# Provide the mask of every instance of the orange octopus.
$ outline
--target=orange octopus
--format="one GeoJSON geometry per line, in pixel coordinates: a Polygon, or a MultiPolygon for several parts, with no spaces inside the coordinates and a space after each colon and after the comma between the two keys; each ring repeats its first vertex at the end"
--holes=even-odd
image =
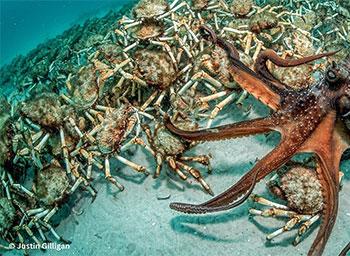
{"type": "Polygon", "coordinates": [[[337,66],[334,62],[326,71],[324,77],[317,83],[307,88],[294,89],[276,79],[269,71],[265,62],[269,60],[278,66],[289,67],[300,65],[335,53],[325,53],[294,60],[287,60],[280,58],[273,50],[267,50],[261,53],[257,60],[255,67],[255,72],[250,69],[239,60],[237,51],[232,45],[217,36],[210,28],[203,26],[202,30],[207,38],[226,51],[231,61],[230,71],[240,86],[273,110],[272,114],[266,117],[197,131],[184,131],[174,126],[167,115],[165,119],[165,125],[173,133],[189,141],[206,141],[221,140],[274,131],[281,132],[281,140],[276,148],[259,161],[256,165],[235,184],[227,190],[209,201],[198,205],[181,203],[171,203],[170,207],[175,210],[187,213],[200,214],[231,209],[243,203],[249,196],[253,190],[256,183],[272,172],[289,161],[296,154],[302,152],[311,152],[317,156],[317,176],[321,183],[324,202],[321,225],[317,235],[308,253],[309,256],[321,255],[324,249],[336,220],[338,205],[339,181],[339,165],[342,154],[350,146],[350,139],[341,120],[350,114],[350,56],[342,63],[337,66]]]}

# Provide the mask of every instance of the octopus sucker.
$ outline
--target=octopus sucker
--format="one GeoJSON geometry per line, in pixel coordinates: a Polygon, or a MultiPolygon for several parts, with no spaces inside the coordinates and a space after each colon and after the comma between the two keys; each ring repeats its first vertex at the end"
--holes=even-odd
{"type": "Polygon", "coordinates": [[[324,76],[316,83],[308,87],[296,90],[275,78],[266,67],[266,61],[270,60],[277,66],[289,67],[301,65],[320,58],[330,56],[337,52],[329,52],[289,61],[280,58],[274,51],[270,50],[260,53],[257,59],[257,64],[254,71],[240,62],[233,45],[220,38],[208,26],[203,26],[202,30],[206,32],[207,38],[228,52],[231,62],[231,70],[234,74],[234,78],[239,85],[276,112],[266,117],[213,128],[194,131],[185,131],[176,127],[171,123],[169,118],[165,118],[165,126],[173,133],[189,141],[208,141],[237,138],[237,137],[276,131],[281,132],[281,140],[277,147],[256,163],[256,165],[236,183],[223,193],[204,203],[198,205],[179,203],[171,203],[169,207],[180,212],[201,214],[231,209],[243,203],[253,191],[255,184],[272,172],[290,161],[293,156],[299,153],[314,153],[316,157],[316,173],[321,185],[324,206],[322,212],[322,221],[317,235],[308,253],[309,256],[322,255],[336,220],[338,208],[339,180],[339,167],[341,156],[349,146],[349,134],[343,131],[343,118],[348,114],[349,106],[350,69],[346,62],[338,65],[334,63],[326,70],[324,76]]]}

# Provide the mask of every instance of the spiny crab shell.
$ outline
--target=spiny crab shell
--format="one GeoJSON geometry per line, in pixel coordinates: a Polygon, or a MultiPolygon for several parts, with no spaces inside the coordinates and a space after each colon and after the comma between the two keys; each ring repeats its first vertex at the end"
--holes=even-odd
{"type": "Polygon", "coordinates": [[[60,126],[64,126],[67,130],[69,135],[75,137],[77,136],[73,126],[64,120],[69,116],[76,120],[79,128],[84,130],[85,126],[85,122],[81,119],[78,118],[73,110],[73,108],[67,105],[62,105],[57,94],[53,93],[42,93],[30,100],[26,101],[22,103],[21,112],[24,116],[29,118],[32,121],[50,130],[57,130],[60,126]]]}
{"type": "Polygon", "coordinates": [[[298,31],[296,31],[292,33],[292,42],[293,48],[294,53],[303,56],[310,56],[316,54],[316,50],[312,41],[309,37],[302,33],[298,31]]]}
{"type": "Polygon", "coordinates": [[[209,0],[192,0],[192,4],[194,9],[197,10],[202,10],[206,7],[208,6],[209,2],[209,0]]]}
{"type": "Polygon", "coordinates": [[[159,126],[155,131],[154,145],[157,149],[162,155],[168,155],[173,156],[181,154],[186,150],[186,148],[183,141],[180,139],[171,134],[164,126],[159,126]]]}
{"type": "MultiPolygon", "coordinates": [[[[121,46],[117,44],[108,43],[106,44],[100,45],[98,48],[98,55],[96,56],[97,60],[101,61],[108,60],[107,64],[118,64],[124,60],[120,53],[121,53],[123,49],[122,48],[121,46]]],[[[92,72],[92,70],[89,71],[92,72]]]]}
{"type": "Polygon", "coordinates": [[[94,65],[90,65],[84,67],[79,70],[78,75],[72,77],[70,82],[73,86],[71,94],[71,98],[75,104],[76,108],[85,109],[93,105],[96,101],[98,97],[99,90],[97,80],[96,71],[94,65]]]}
{"type": "Polygon", "coordinates": [[[33,190],[40,202],[47,206],[61,203],[66,197],[66,193],[69,187],[69,180],[65,170],[59,166],[53,164],[43,169],[36,172],[34,181],[33,190]]]}
{"type": "Polygon", "coordinates": [[[11,228],[15,220],[16,212],[16,211],[11,202],[8,198],[4,197],[3,197],[1,198],[0,199],[0,233],[1,235],[11,228]]]}
{"type": "MultiPolygon", "coordinates": [[[[215,46],[214,49],[210,49],[206,51],[204,51],[198,62],[196,68],[200,68],[218,80],[227,87],[232,87],[232,83],[234,83],[234,80],[231,74],[230,69],[230,61],[228,57],[226,52],[221,47],[215,46]]],[[[241,61],[248,66],[251,66],[253,63],[251,57],[239,51],[241,61]]]]}
{"type": "Polygon", "coordinates": [[[294,20],[294,25],[299,28],[306,31],[311,31],[317,24],[317,15],[314,11],[310,10],[304,14],[303,15],[302,17],[296,16],[294,20]]]}
{"type": "Polygon", "coordinates": [[[317,213],[322,210],[323,206],[323,198],[321,190],[321,185],[316,175],[315,171],[309,168],[299,166],[292,168],[283,175],[280,180],[281,184],[281,188],[283,191],[289,207],[299,213],[306,214],[313,214],[317,213]]]}
{"type": "Polygon", "coordinates": [[[103,121],[101,124],[102,128],[97,134],[97,140],[98,146],[101,152],[107,154],[118,150],[123,139],[126,131],[131,117],[132,109],[130,105],[123,105],[117,109],[107,110],[103,121]]]}
{"type": "Polygon", "coordinates": [[[295,67],[286,68],[280,67],[276,67],[272,72],[276,78],[291,87],[295,89],[305,88],[314,83],[315,79],[312,75],[313,71],[313,67],[309,64],[304,64],[306,65],[302,65],[295,67]]]}
{"type": "Polygon", "coordinates": [[[144,20],[141,26],[137,26],[132,29],[131,30],[131,35],[141,40],[145,40],[149,39],[154,38],[163,34],[164,32],[164,25],[163,23],[152,18],[149,18],[144,20]]]}
{"type": "MultiPolygon", "coordinates": [[[[290,86],[296,89],[300,88],[304,88],[309,86],[315,82],[315,78],[313,75],[316,66],[319,67],[321,66],[319,64],[311,63],[300,65],[295,67],[291,67],[287,68],[274,66],[272,72],[275,75],[277,79],[290,86]]],[[[297,31],[291,34],[290,42],[293,46],[293,54],[301,56],[310,56],[315,54],[316,50],[313,45],[312,41],[305,35],[297,31]]],[[[293,58],[299,58],[294,56],[293,56],[293,58]]],[[[286,58],[290,58],[289,56],[286,58]]]]}
{"type": "Polygon", "coordinates": [[[253,5],[253,1],[251,0],[235,0],[231,2],[230,8],[231,12],[236,15],[241,16],[246,16],[251,10],[253,5]]]}
{"type": "Polygon", "coordinates": [[[266,29],[270,29],[276,27],[278,24],[278,19],[276,14],[267,11],[263,11],[263,12],[255,14],[252,16],[249,23],[249,27],[250,31],[251,31],[258,34],[259,33],[266,29]]]}
{"type": "Polygon", "coordinates": [[[149,84],[157,87],[162,90],[167,88],[175,81],[176,77],[176,70],[172,62],[170,57],[166,53],[161,51],[155,50],[146,49],[146,50],[142,49],[135,52],[135,58],[137,62],[137,71],[144,80],[149,84]]]}
{"type": "Polygon", "coordinates": [[[227,84],[233,81],[230,72],[228,68],[230,64],[230,60],[229,60],[225,51],[221,48],[217,46],[216,45],[214,49],[210,49],[210,53],[206,52],[200,57],[199,62],[199,67],[201,68],[210,75],[212,76],[216,76],[218,80],[224,84],[227,84]]]}
{"type": "Polygon", "coordinates": [[[164,0],[141,0],[135,7],[133,10],[134,14],[136,18],[149,18],[160,15],[164,13],[168,10],[169,6],[167,2],[164,0]]]}
{"type": "Polygon", "coordinates": [[[57,94],[53,93],[43,93],[38,95],[31,99],[22,103],[21,109],[21,113],[28,118],[34,122],[44,127],[49,128],[56,129],[64,123],[64,118],[72,112],[72,109],[66,105],[62,105],[57,94]]]}

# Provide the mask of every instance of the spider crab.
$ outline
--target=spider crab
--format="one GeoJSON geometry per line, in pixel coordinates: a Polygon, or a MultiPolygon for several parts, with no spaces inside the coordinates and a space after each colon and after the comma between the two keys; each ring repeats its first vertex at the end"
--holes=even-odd
{"type": "Polygon", "coordinates": [[[335,53],[336,52],[325,53],[294,60],[287,60],[280,58],[273,50],[266,50],[259,55],[255,65],[255,72],[244,65],[238,58],[237,52],[233,46],[217,36],[214,31],[204,25],[202,29],[207,38],[227,51],[231,61],[231,71],[236,81],[247,91],[275,111],[270,115],[266,117],[213,128],[194,131],[184,131],[174,126],[170,121],[169,117],[165,117],[165,125],[170,131],[188,141],[206,141],[221,140],[274,131],[280,132],[282,136],[278,146],[258,162],[253,169],[243,176],[239,181],[224,192],[212,199],[199,205],[180,203],[171,203],[169,207],[180,212],[201,214],[231,209],[243,203],[252,192],[256,183],[278,168],[285,164],[297,153],[311,152],[316,155],[317,162],[316,173],[321,185],[324,205],[321,213],[322,221],[317,235],[308,253],[309,256],[321,255],[324,249],[336,220],[338,208],[339,176],[339,165],[342,154],[349,147],[350,143],[346,129],[342,121],[350,112],[350,56],[340,66],[334,63],[328,67],[320,81],[307,88],[293,89],[276,79],[268,70],[266,64],[268,59],[278,66],[289,67],[300,65],[335,53]]]}

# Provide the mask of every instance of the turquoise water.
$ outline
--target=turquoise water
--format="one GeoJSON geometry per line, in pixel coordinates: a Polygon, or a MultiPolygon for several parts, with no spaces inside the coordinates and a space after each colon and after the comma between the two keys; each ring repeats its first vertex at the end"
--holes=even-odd
{"type": "Polygon", "coordinates": [[[101,17],[107,12],[111,10],[115,11],[125,4],[131,2],[131,0],[75,0],[68,1],[66,0],[54,1],[48,0],[44,1],[38,0],[26,0],[22,1],[12,0],[0,0],[0,66],[10,62],[16,55],[24,54],[46,40],[54,37],[75,24],[80,24],[89,18],[94,17],[101,17]]]}

